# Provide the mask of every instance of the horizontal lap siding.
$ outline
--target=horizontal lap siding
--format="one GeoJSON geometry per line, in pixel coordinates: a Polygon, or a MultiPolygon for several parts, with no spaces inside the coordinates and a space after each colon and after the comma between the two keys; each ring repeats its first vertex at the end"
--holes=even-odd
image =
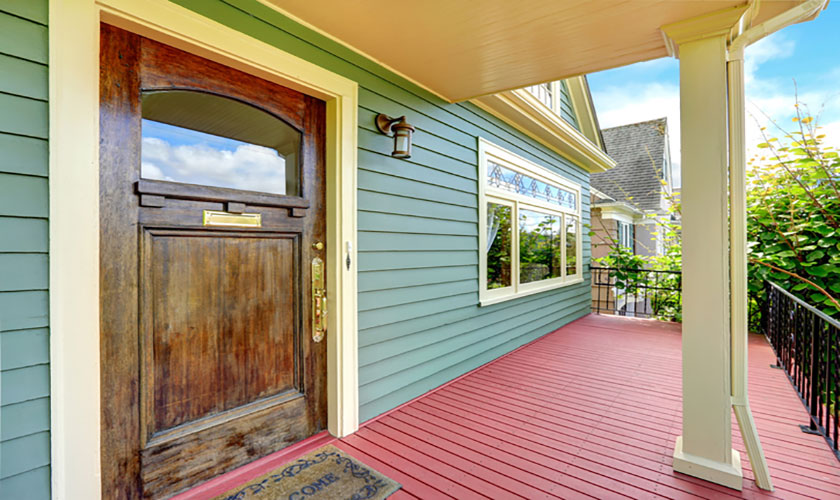
{"type": "MultiPolygon", "coordinates": [[[[477,140],[480,136],[585,186],[582,196],[584,223],[588,223],[589,197],[589,174],[470,103],[448,104],[333,41],[295,23],[254,0],[176,0],[181,5],[359,83],[358,224],[360,417],[365,421],[587,313],[589,305],[589,284],[585,283],[485,307],[478,307],[478,247],[477,140]],[[389,156],[394,140],[377,132],[372,121],[377,113],[404,116],[416,128],[411,159],[400,161],[389,156]]],[[[567,101],[564,118],[575,122],[567,101]]],[[[584,262],[588,260],[588,237],[584,236],[584,262]]]]}
{"type": "Polygon", "coordinates": [[[50,497],[50,399],[48,304],[48,135],[47,0],[0,0],[0,418],[0,491],[3,498],[45,499],[50,497]]]}
{"type": "Polygon", "coordinates": [[[575,116],[573,105],[569,93],[568,88],[565,81],[561,81],[561,92],[560,101],[561,109],[560,109],[562,118],[579,130],[579,127],[576,115],[575,116]]]}

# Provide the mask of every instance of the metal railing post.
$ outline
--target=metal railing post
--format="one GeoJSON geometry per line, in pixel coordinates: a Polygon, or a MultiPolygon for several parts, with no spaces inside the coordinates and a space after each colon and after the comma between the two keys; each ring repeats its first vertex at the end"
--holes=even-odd
{"type": "Polygon", "coordinates": [[[818,385],[819,377],[818,373],[819,349],[819,342],[816,325],[818,319],[812,316],[809,318],[811,338],[811,347],[810,351],[811,357],[811,365],[808,380],[810,400],[810,412],[811,416],[810,423],[810,430],[817,432],[817,424],[816,420],[818,412],[818,401],[819,389],[818,385]]]}
{"type": "Polygon", "coordinates": [[[591,309],[593,313],[598,314],[609,311],[616,315],[653,318],[659,316],[661,311],[669,305],[672,299],[681,308],[681,271],[672,271],[641,269],[624,269],[593,266],[589,266],[593,276],[592,286],[596,288],[595,293],[596,300],[591,309]],[[627,279],[624,288],[624,299],[625,304],[623,308],[618,307],[618,289],[616,282],[615,271],[621,271],[627,276],[632,277],[633,285],[627,279]],[[601,296],[606,294],[605,305],[601,304],[601,296]],[[640,298],[643,304],[641,308],[638,306],[640,298]],[[610,302],[612,296],[612,307],[608,307],[610,302]],[[668,279],[676,283],[668,284],[668,279]]]}
{"type": "Polygon", "coordinates": [[[840,451],[838,447],[840,406],[840,322],[801,300],[769,280],[765,285],[767,299],[762,310],[762,325],[764,333],[775,353],[778,367],[784,369],[791,383],[797,391],[808,413],[809,424],[800,426],[804,432],[822,435],[840,461],[840,451]]]}

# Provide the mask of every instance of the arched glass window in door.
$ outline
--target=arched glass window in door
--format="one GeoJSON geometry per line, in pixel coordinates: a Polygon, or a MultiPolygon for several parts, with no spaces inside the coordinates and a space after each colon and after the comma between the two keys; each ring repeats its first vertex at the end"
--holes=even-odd
{"type": "Polygon", "coordinates": [[[202,92],[179,90],[143,91],[142,98],[141,178],[295,196],[300,195],[300,163],[301,133],[282,120],[260,109],[236,100],[202,92]]]}

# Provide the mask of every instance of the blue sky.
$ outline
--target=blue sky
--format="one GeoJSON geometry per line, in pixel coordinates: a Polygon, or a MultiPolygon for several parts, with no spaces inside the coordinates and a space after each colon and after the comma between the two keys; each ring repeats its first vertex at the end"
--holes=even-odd
{"type": "MultiPolygon", "coordinates": [[[[830,145],[840,146],[840,6],[831,2],[816,20],[787,27],[747,48],[745,59],[747,114],[747,144],[752,145],[761,142],[759,128],[754,119],[765,125],[767,114],[783,126],[790,126],[794,111],[794,78],[798,88],[799,98],[816,115],[824,105],[819,121],[830,145]]],[[[588,75],[594,102],[602,129],[667,116],[671,135],[672,159],[679,161],[679,61],[672,58],[664,58],[588,75]]]]}

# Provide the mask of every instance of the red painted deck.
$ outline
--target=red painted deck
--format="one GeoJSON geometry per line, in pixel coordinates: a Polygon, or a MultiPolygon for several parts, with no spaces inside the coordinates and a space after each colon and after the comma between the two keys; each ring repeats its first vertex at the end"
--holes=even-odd
{"type": "MultiPolygon", "coordinates": [[[[840,498],[840,464],[821,437],[803,434],[797,425],[807,422],[807,414],[783,372],[769,367],[776,360],[763,337],[752,337],[750,347],[750,392],[752,408],[777,491],[769,493],[757,488],[733,417],[735,447],[741,451],[745,477],[743,492],[738,492],[671,471],[674,441],[681,431],[681,345],[678,325],[657,322],[589,315],[366,424],[356,434],[333,443],[404,485],[392,498],[590,498],[840,498]]],[[[225,475],[189,497],[198,499],[234,486],[225,475]]]]}

